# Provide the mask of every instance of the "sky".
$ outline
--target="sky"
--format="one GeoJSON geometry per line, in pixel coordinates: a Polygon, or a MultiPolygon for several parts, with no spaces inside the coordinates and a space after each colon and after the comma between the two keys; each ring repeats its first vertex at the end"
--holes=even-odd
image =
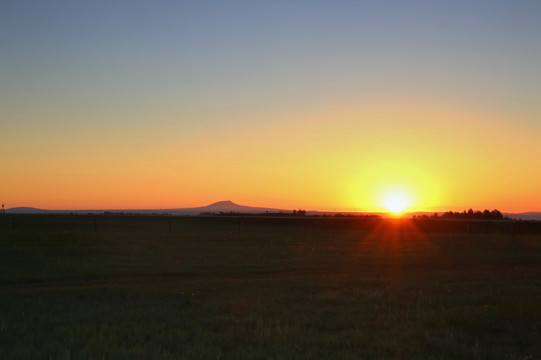
{"type": "Polygon", "coordinates": [[[7,207],[28,206],[49,209],[97,209],[176,208],[206,205],[224,199],[245,205],[295,209],[350,211],[382,211],[385,197],[393,193],[406,197],[410,211],[438,211],[489,208],[508,212],[541,211],[541,2],[533,0],[405,1],[165,1],[74,1],[0,0],[0,199],[7,207]]]}

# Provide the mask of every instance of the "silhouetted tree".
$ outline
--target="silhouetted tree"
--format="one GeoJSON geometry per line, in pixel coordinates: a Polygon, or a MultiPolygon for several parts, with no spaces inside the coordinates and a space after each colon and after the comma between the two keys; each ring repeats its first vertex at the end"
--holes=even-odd
{"type": "Polygon", "coordinates": [[[495,209],[491,211],[487,210],[482,211],[474,211],[470,208],[467,212],[463,211],[462,213],[449,211],[444,213],[441,217],[445,219],[461,219],[494,220],[503,220],[504,218],[501,212],[495,209]]]}
{"type": "Polygon", "coordinates": [[[503,214],[499,211],[496,209],[495,209],[491,211],[492,218],[501,220],[504,219],[503,214]]]}

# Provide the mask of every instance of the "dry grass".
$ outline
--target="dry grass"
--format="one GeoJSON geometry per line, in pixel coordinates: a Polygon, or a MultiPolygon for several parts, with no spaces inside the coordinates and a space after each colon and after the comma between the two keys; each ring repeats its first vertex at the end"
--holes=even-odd
{"type": "Polygon", "coordinates": [[[94,232],[92,217],[22,217],[16,231],[4,228],[0,236],[0,359],[317,359],[541,359],[541,236],[533,234],[513,237],[508,233],[425,233],[410,222],[368,228],[361,226],[321,226],[312,222],[305,233],[303,223],[269,219],[243,223],[239,232],[237,219],[174,219],[170,233],[166,218],[99,218],[98,232],[94,232]]]}

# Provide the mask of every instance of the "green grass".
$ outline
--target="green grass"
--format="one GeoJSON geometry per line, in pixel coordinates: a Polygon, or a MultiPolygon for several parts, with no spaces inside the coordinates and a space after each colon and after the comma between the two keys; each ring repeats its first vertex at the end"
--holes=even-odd
{"type": "Polygon", "coordinates": [[[541,236],[532,234],[513,237],[508,233],[425,233],[417,231],[409,221],[399,226],[320,226],[312,221],[305,232],[303,220],[241,220],[240,232],[238,219],[173,218],[169,233],[169,219],[162,217],[97,217],[97,233],[91,216],[50,217],[18,217],[15,231],[9,218],[0,219],[0,359],[540,359],[541,352],[541,236]]]}

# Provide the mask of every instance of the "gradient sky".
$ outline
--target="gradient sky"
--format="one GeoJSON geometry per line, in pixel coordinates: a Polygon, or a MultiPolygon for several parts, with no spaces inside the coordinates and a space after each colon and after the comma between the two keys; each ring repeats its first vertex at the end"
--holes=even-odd
{"type": "Polygon", "coordinates": [[[190,1],[6,1],[0,0],[0,116],[1,152],[0,199],[9,207],[30,206],[51,209],[158,208],[191,207],[228,199],[245,205],[326,210],[381,211],[383,195],[396,190],[410,197],[410,210],[496,209],[512,212],[541,210],[541,2],[537,1],[190,1]]]}

